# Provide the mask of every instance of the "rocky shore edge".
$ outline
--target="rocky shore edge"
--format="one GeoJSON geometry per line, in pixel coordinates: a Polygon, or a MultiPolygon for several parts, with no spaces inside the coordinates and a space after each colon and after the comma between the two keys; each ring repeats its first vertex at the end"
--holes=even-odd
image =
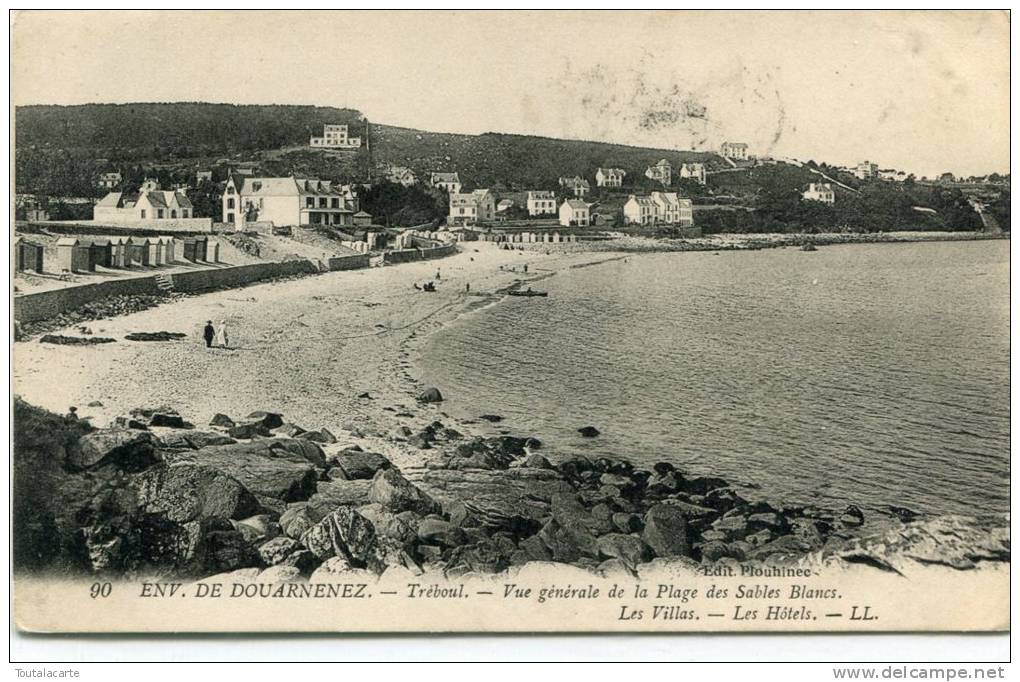
{"type": "MultiPolygon", "coordinates": [[[[923,519],[904,509],[889,508],[895,525],[883,535],[863,536],[864,513],[853,505],[838,511],[747,500],[721,477],[690,477],[664,461],[645,471],[622,459],[572,457],[552,464],[536,438],[512,436],[469,437],[437,420],[416,432],[404,426],[389,439],[420,452],[426,465],[401,471],[387,457],[339,439],[327,430],[306,430],[273,412],[258,411],[236,420],[218,413],[207,428],[198,429],[170,407],[137,408],[104,429],[65,419],[16,399],[14,457],[14,571],[49,571],[130,578],[160,576],[201,579],[238,570],[261,582],[328,581],[353,572],[384,573],[392,569],[454,578],[467,574],[495,574],[538,561],[568,564],[602,576],[640,573],[661,565],[702,573],[717,565],[855,564],[901,574],[904,562],[964,569],[1009,560],[1009,515],[923,519]]],[[[442,398],[431,388],[418,397],[423,404],[442,398]]]]}

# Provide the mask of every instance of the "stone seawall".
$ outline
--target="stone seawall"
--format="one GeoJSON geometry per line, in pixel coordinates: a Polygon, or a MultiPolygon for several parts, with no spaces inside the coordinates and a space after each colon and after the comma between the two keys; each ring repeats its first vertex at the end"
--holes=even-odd
{"type": "Polygon", "coordinates": [[[426,249],[412,249],[389,251],[384,254],[384,264],[393,264],[440,258],[448,256],[457,253],[457,246],[452,244],[445,246],[426,249]]]}
{"type": "MultiPolygon", "coordinates": [[[[161,293],[154,276],[101,282],[21,295],[14,297],[14,318],[20,322],[25,323],[48,319],[108,297],[131,295],[157,295],[161,293]]],[[[279,277],[320,272],[318,267],[309,260],[295,260],[277,263],[261,263],[221,268],[211,268],[180,273],[172,275],[173,289],[178,292],[193,293],[217,288],[242,286],[249,283],[279,277]]]]}
{"type": "Polygon", "coordinates": [[[366,254],[355,255],[329,258],[327,262],[329,271],[337,271],[359,269],[370,267],[370,257],[366,254]]]}

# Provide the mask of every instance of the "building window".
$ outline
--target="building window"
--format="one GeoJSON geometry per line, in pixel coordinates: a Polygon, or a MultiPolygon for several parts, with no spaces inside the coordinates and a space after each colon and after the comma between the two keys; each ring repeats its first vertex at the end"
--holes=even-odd
{"type": "Polygon", "coordinates": [[[332,208],[339,208],[339,199],[334,197],[331,201],[332,208]]]}
{"type": "Polygon", "coordinates": [[[227,203],[227,208],[232,210],[235,206],[235,202],[233,198],[228,198],[227,203]]]}
{"type": "Polygon", "coordinates": [[[232,213],[228,213],[227,216],[227,222],[230,223],[234,223],[234,214],[232,213]]]}
{"type": "Polygon", "coordinates": [[[306,198],[306,208],[314,208],[314,198],[310,197],[306,198]]]}
{"type": "Polygon", "coordinates": [[[177,216],[176,210],[171,210],[170,217],[172,218],[176,218],[177,216]]]}
{"type": "Polygon", "coordinates": [[[234,187],[231,185],[227,187],[227,194],[231,194],[230,195],[234,194],[234,187]]]}
{"type": "Polygon", "coordinates": [[[163,209],[158,209],[157,212],[157,217],[158,219],[162,219],[164,217],[164,213],[163,209]]]}
{"type": "Polygon", "coordinates": [[[145,219],[147,217],[145,209],[141,209],[140,214],[141,219],[145,219]]]}

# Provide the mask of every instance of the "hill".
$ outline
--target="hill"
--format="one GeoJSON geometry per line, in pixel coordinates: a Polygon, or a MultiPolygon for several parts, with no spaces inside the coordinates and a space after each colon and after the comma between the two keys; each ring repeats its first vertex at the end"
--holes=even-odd
{"type": "Polygon", "coordinates": [[[617,167],[626,170],[629,182],[642,177],[646,168],[665,157],[677,170],[683,162],[699,162],[721,167],[725,164],[716,154],[698,152],[636,147],[595,141],[572,140],[488,132],[480,135],[440,133],[375,124],[371,128],[372,154],[374,163],[407,166],[421,178],[432,171],[458,171],[466,186],[516,190],[553,187],[561,176],[580,175],[592,181],[598,167],[617,167]]]}
{"type": "Polygon", "coordinates": [[[219,161],[259,163],[264,173],[317,175],[348,181],[367,181],[374,170],[393,164],[411,168],[422,179],[433,171],[458,171],[467,188],[526,189],[553,187],[560,176],[577,174],[592,180],[599,165],[626,169],[628,182],[637,183],[648,166],[666,157],[677,169],[682,162],[697,161],[707,163],[712,168],[726,165],[715,154],[628,146],[611,143],[495,133],[472,135],[433,132],[369,123],[359,111],[326,107],[189,103],[140,103],[63,106],[37,105],[16,108],[16,181],[20,192],[83,196],[96,196],[93,180],[101,171],[140,165],[167,169],[214,165],[219,161]],[[327,123],[348,123],[352,135],[360,135],[368,142],[359,154],[339,154],[307,148],[308,139],[327,123]]]}
{"type": "Polygon", "coordinates": [[[321,133],[325,123],[346,123],[352,126],[351,135],[362,135],[364,117],[357,110],[306,106],[209,104],[210,103],[171,103],[91,104],[71,106],[23,106],[16,109],[16,144],[19,149],[62,150],[70,153],[89,152],[111,161],[160,160],[234,154],[307,143],[310,136],[321,133]]]}

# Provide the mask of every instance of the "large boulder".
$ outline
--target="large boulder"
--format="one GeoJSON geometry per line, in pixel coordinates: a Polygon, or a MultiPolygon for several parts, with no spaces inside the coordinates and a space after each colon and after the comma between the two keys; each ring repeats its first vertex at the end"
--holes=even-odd
{"type": "Polygon", "coordinates": [[[596,558],[599,554],[598,546],[594,534],[582,526],[564,526],[554,518],[548,521],[538,533],[538,537],[547,548],[555,561],[566,563],[575,563],[580,560],[582,556],[596,558]]]}
{"type": "Polygon", "coordinates": [[[327,559],[334,556],[340,556],[362,567],[373,558],[376,547],[376,534],[372,524],[352,507],[342,505],[302,535],[301,543],[320,559],[327,559]]]}
{"type": "Polygon", "coordinates": [[[372,480],[369,495],[370,501],[379,504],[386,510],[397,513],[405,511],[412,511],[421,515],[441,512],[441,506],[427,494],[412,484],[396,469],[385,469],[377,472],[372,480]]]}
{"type": "Polygon", "coordinates": [[[336,438],[328,429],[323,428],[313,431],[305,431],[300,433],[295,436],[299,439],[324,444],[333,444],[337,442],[336,438]]]}
{"type": "Polygon", "coordinates": [[[313,515],[318,514],[317,520],[338,506],[342,505],[361,506],[370,502],[370,493],[371,481],[363,480],[342,480],[320,481],[317,486],[317,492],[308,499],[309,510],[313,515]]]}
{"type": "Polygon", "coordinates": [[[465,533],[462,529],[446,521],[429,517],[422,520],[417,528],[418,538],[423,542],[429,544],[437,544],[449,547],[454,547],[464,544],[467,540],[465,533]]]}
{"type": "Polygon", "coordinates": [[[228,519],[241,519],[254,515],[260,506],[252,494],[241,482],[214,467],[189,463],[180,463],[149,470],[142,474],[136,482],[138,506],[143,512],[162,515],[171,521],[182,523],[209,517],[220,517],[228,519]]]}
{"type": "Polygon", "coordinates": [[[151,432],[120,428],[110,428],[94,431],[79,438],[77,448],[72,448],[67,454],[67,463],[70,469],[81,470],[111,463],[127,471],[140,471],[159,462],[160,458],[157,449],[161,442],[151,432]]]}
{"type": "Polygon", "coordinates": [[[598,538],[597,544],[600,555],[608,559],[618,558],[631,568],[652,558],[652,552],[648,545],[635,535],[616,533],[611,533],[598,538]]]}
{"type": "Polygon", "coordinates": [[[282,415],[278,413],[263,411],[254,411],[248,415],[245,421],[251,423],[257,422],[262,424],[268,429],[274,429],[283,426],[284,422],[282,415]]]}
{"type": "Polygon", "coordinates": [[[380,505],[372,503],[358,507],[357,511],[371,522],[378,536],[395,539],[406,546],[411,546],[418,541],[417,525],[420,520],[411,512],[404,512],[398,515],[387,511],[380,505]]]}
{"type": "Polygon", "coordinates": [[[314,492],[318,474],[316,468],[309,460],[313,454],[309,450],[314,444],[288,439],[267,439],[220,446],[205,447],[200,450],[175,452],[167,455],[168,460],[175,462],[192,462],[215,468],[235,478],[253,493],[287,502],[305,500],[314,492]]]}
{"type": "Polygon", "coordinates": [[[644,518],[645,527],[641,538],[659,557],[690,556],[691,550],[687,535],[687,529],[686,518],[681,510],[674,506],[663,504],[657,504],[648,511],[644,518]]]}
{"type": "Polygon", "coordinates": [[[372,479],[378,471],[392,468],[392,464],[387,458],[380,454],[370,452],[348,451],[338,454],[335,458],[336,465],[343,471],[347,478],[351,480],[364,479],[372,479]]]}
{"type": "Polygon", "coordinates": [[[432,387],[428,387],[418,395],[418,401],[424,403],[433,403],[442,402],[444,398],[438,388],[432,387]]]}
{"type": "Polygon", "coordinates": [[[313,517],[307,502],[299,502],[288,505],[288,507],[280,517],[279,524],[284,535],[293,539],[298,539],[309,529],[317,523],[319,519],[313,517]]]}
{"type": "Polygon", "coordinates": [[[262,544],[258,547],[258,552],[262,562],[268,566],[276,565],[282,562],[291,554],[301,548],[301,544],[297,540],[284,536],[280,536],[262,544]]]}
{"type": "Polygon", "coordinates": [[[230,437],[238,439],[252,439],[258,437],[267,437],[271,435],[271,430],[261,422],[246,422],[230,426],[228,432],[230,437]]]}

